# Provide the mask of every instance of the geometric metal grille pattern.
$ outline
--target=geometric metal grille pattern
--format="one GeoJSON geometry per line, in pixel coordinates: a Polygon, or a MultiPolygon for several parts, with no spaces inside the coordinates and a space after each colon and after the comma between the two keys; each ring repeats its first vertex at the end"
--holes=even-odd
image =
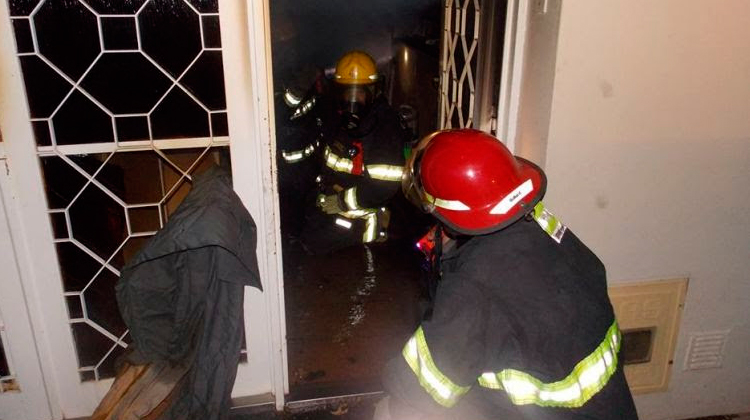
{"type": "Polygon", "coordinates": [[[120,2],[83,0],[50,0],[33,2],[10,0],[11,18],[15,34],[18,54],[22,67],[35,135],[39,146],[96,143],[142,141],[191,137],[225,136],[227,131],[217,3],[193,0],[202,6],[200,10],[185,0],[133,0],[120,2]]]}
{"type": "Polygon", "coordinates": [[[471,128],[473,123],[475,102],[475,75],[477,71],[477,52],[480,28],[480,7],[479,0],[445,0],[444,14],[443,45],[441,50],[440,123],[440,129],[459,128],[471,128]]]}
{"type": "Polygon", "coordinates": [[[96,380],[114,376],[114,360],[128,347],[127,329],[119,313],[114,294],[114,288],[124,264],[134,256],[147,240],[159,230],[189,191],[192,177],[208,168],[219,159],[213,147],[191,149],[120,150],[108,153],[93,153],[82,155],[42,154],[40,158],[44,178],[50,217],[69,315],[69,319],[79,359],[79,371],[83,380],[96,380]]]}
{"type": "Polygon", "coordinates": [[[114,287],[124,264],[159,230],[189,191],[193,177],[227,154],[227,121],[217,0],[9,0],[11,16],[47,198],[50,218],[77,357],[81,380],[98,380],[114,376],[114,361],[127,347],[130,338],[116,304],[114,287]]]}

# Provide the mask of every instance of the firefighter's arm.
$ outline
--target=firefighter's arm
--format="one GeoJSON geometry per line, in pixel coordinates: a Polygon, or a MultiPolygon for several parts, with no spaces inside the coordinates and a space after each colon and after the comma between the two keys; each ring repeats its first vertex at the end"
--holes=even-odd
{"type": "Polygon", "coordinates": [[[300,162],[306,159],[313,154],[316,148],[316,143],[312,142],[301,148],[293,150],[281,150],[281,157],[285,163],[292,164],[300,162]]]}
{"type": "Polygon", "coordinates": [[[340,202],[345,203],[347,210],[356,210],[381,207],[397,193],[401,187],[401,178],[403,171],[404,163],[402,159],[392,157],[386,160],[380,159],[371,159],[365,162],[365,175],[359,178],[355,185],[339,193],[340,202]]]}
{"type": "Polygon", "coordinates": [[[371,208],[380,207],[397,194],[401,187],[401,179],[404,168],[404,162],[403,155],[395,155],[394,151],[402,154],[402,149],[394,149],[391,153],[392,156],[381,157],[380,159],[368,159],[365,163],[365,176],[360,179],[353,194],[356,199],[356,204],[361,208],[371,208]]]}
{"type": "Polygon", "coordinates": [[[381,207],[397,193],[400,187],[400,183],[380,181],[374,181],[364,178],[356,185],[338,193],[339,201],[345,205],[345,210],[360,210],[381,207]]]}
{"type": "Polygon", "coordinates": [[[365,153],[364,158],[364,164],[365,176],[361,178],[357,185],[356,196],[357,204],[362,208],[371,208],[380,207],[397,194],[401,187],[401,179],[405,163],[404,146],[406,138],[395,113],[382,116],[383,125],[377,131],[377,139],[365,153]]]}
{"type": "Polygon", "coordinates": [[[405,409],[428,413],[436,413],[454,406],[469,390],[481,374],[481,368],[485,351],[485,334],[488,305],[484,304],[485,295],[467,281],[446,275],[438,291],[432,318],[424,322],[404,346],[401,356],[393,359],[389,362],[384,373],[384,386],[391,396],[405,409]]]}

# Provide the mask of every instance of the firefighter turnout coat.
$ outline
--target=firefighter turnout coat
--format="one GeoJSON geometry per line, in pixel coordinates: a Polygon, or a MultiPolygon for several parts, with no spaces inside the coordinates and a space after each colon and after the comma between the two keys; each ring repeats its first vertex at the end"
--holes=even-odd
{"type": "Polygon", "coordinates": [[[386,239],[383,218],[387,218],[387,203],[400,190],[404,161],[403,147],[409,139],[409,135],[396,112],[382,96],[374,101],[371,109],[354,128],[347,128],[345,122],[338,118],[330,119],[334,122],[323,129],[324,142],[321,146],[322,165],[318,193],[322,196],[336,195],[342,211],[337,214],[326,214],[314,207],[307,215],[306,228],[301,239],[312,252],[324,252],[344,244],[366,243],[386,239]],[[349,241],[337,241],[332,235],[342,238],[349,237],[349,241]],[[339,243],[330,244],[332,240],[339,243]]]}
{"type": "Polygon", "coordinates": [[[424,321],[404,347],[402,354],[389,362],[384,373],[384,384],[392,399],[419,412],[444,415],[468,405],[477,416],[458,414],[447,418],[551,419],[638,419],[619,359],[621,335],[608,297],[605,270],[601,262],[582,242],[539,203],[535,208],[535,220],[523,219],[497,232],[473,238],[442,256],[442,275],[431,319],[424,321]]]}

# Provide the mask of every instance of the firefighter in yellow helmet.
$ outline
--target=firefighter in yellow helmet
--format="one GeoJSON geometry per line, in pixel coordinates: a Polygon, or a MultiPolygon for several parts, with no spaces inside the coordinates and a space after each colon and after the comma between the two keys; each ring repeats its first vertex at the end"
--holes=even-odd
{"type": "Polygon", "coordinates": [[[344,55],[337,63],[334,78],[339,103],[347,123],[352,124],[357,124],[359,119],[368,111],[377,93],[379,79],[375,62],[369,55],[360,51],[353,51],[344,55]]]}
{"type": "Polygon", "coordinates": [[[360,243],[383,242],[387,237],[387,228],[390,215],[388,205],[391,198],[399,191],[404,162],[403,147],[410,137],[398,114],[389,104],[381,92],[382,81],[375,62],[366,52],[352,51],[345,54],[338,60],[333,78],[333,101],[336,105],[331,116],[323,119],[323,138],[321,144],[322,167],[315,199],[315,206],[310,206],[305,217],[305,226],[300,239],[307,251],[314,254],[322,254],[360,243]]]}

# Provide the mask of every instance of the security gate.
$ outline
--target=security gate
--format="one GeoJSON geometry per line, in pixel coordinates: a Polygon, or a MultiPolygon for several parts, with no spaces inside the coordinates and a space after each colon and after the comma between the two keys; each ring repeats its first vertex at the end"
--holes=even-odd
{"type": "Polygon", "coordinates": [[[514,4],[506,6],[506,2],[491,0],[444,0],[443,27],[440,67],[440,100],[438,125],[440,129],[461,128],[475,128],[495,134],[498,116],[498,102],[505,33],[506,9],[514,4]]]}

